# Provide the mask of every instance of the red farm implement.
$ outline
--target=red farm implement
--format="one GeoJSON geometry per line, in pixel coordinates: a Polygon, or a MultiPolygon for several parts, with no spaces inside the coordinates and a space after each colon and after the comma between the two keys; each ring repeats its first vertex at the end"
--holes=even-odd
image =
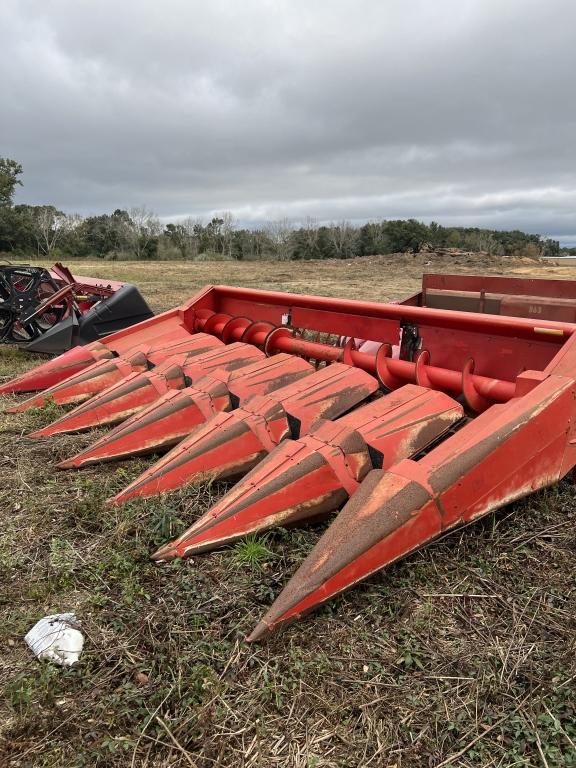
{"type": "Polygon", "coordinates": [[[0,265],[0,343],[22,345],[28,351],[51,353],[58,353],[80,344],[84,344],[148,318],[153,314],[135,286],[88,277],[74,277],[68,269],[57,262],[51,270],[25,265],[0,265]]]}
{"type": "Polygon", "coordinates": [[[150,497],[211,477],[238,481],[179,537],[152,554],[157,562],[207,552],[249,534],[333,516],[331,524],[249,638],[257,640],[453,528],[461,526],[565,477],[576,464],[576,281],[425,274],[421,291],[400,303],[381,304],[216,286],[207,287],[184,305],[85,346],[75,348],[0,387],[1,393],[35,393],[8,410],[19,411],[52,400],[76,406],[55,422],[30,436],[34,439],[106,425],[113,428],[82,452],[58,465],[66,469],[153,453],[166,453],[109,503],[119,504],[133,498],[150,497]]]}

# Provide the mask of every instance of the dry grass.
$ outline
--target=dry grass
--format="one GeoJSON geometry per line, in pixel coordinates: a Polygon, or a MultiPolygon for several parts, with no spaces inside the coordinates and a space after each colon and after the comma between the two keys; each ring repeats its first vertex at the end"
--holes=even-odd
{"type": "MultiPolygon", "coordinates": [[[[422,273],[431,271],[506,274],[553,275],[559,277],[576,277],[576,266],[564,267],[545,266],[530,259],[513,261],[496,257],[478,257],[472,261],[462,256],[438,258],[430,254],[400,255],[372,257],[347,261],[313,261],[291,262],[264,261],[244,262],[134,262],[80,261],[66,263],[75,273],[136,283],[157,311],[179,303],[207,284],[227,284],[266,289],[371,300],[384,301],[403,297],[419,288],[422,273]]],[[[47,266],[47,262],[36,262],[47,266]]]]}
{"type": "MultiPolygon", "coordinates": [[[[165,498],[108,509],[102,502],[142,470],[143,461],[67,473],[54,473],[52,465],[93,440],[93,434],[32,442],[22,438],[31,428],[54,419],[54,408],[0,419],[0,506],[3,532],[0,547],[0,681],[5,695],[0,707],[0,766],[150,766],[326,768],[379,767],[576,766],[576,701],[574,565],[576,492],[568,481],[519,503],[463,531],[451,535],[342,596],[265,646],[249,647],[242,640],[319,536],[322,527],[274,534],[248,552],[241,547],[158,568],[147,559],[149,552],[205,509],[225,489],[221,486],[191,487],[165,498]],[[23,635],[42,614],[73,610],[81,617],[87,641],[80,665],[70,671],[35,662],[23,646],[23,635]]],[[[464,265],[451,260],[426,266],[420,256],[346,263],[159,264],[109,263],[70,265],[80,272],[136,281],[158,310],[174,304],[209,281],[364,298],[397,298],[417,288],[422,269],[542,273],[544,268],[529,263],[464,265]]],[[[2,349],[0,376],[37,363],[35,358],[2,349]]],[[[547,273],[575,276],[575,268],[547,268],[547,273]]]]}

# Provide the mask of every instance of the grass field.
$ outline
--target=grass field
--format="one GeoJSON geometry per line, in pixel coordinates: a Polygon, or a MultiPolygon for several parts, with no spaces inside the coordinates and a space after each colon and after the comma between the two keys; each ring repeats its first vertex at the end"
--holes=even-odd
{"type": "MultiPolygon", "coordinates": [[[[61,767],[167,767],[404,768],[517,766],[576,767],[576,616],[575,567],[576,491],[567,481],[446,537],[330,603],[264,646],[247,646],[244,639],[326,526],[279,532],[208,555],[159,567],[148,561],[150,551],[186,526],[226,489],[222,484],[192,486],[162,498],[107,509],[103,501],[142,471],[147,461],[131,461],[73,473],[53,472],[54,463],[93,441],[95,435],[67,436],[32,443],[23,436],[33,428],[52,421],[59,409],[49,407],[16,417],[0,415],[0,686],[0,766],[61,767]],[[68,670],[35,661],[24,646],[23,635],[44,614],[75,610],[87,638],[80,664],[68,670]]],[[[136,282],[157,311],[177,303],[208,282],[379,300],[398,298],[417,289],[422,271],[460,271],[576,277],[576,267],[544,267],[535,263],[403,256],[343,262],[267,263],[71,263],[74,272],[136,282]]],[[[0,376],[11,376],[39,360],[4,347],[0,351],[0,376]]]]}

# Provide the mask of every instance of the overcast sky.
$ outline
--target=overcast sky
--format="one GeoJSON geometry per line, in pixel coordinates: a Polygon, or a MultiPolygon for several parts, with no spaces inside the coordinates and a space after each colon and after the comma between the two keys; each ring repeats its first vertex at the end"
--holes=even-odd
{"type": "Polygon", "coordinates": [[[0,0],[0,156],[13,157],[24,165],[24,187],[18,192],[18,202],[52,203],[69,212],[92,213],[145,204],[163,217],[206,216],[229,209],[243,222],[311,216],[321,221],[409,217],[455,224],[526,229],[576,243],[576,2],[567,0],[147,0],[0,0]]]}

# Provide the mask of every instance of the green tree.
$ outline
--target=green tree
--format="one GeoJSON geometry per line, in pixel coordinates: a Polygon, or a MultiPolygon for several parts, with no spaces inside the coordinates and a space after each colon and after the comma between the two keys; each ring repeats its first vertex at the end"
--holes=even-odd
{"type": "Polygon", "coordinates": [[[105,214],[86,218],[78,228],[77,233],[79,251],[78,255],[95,255],[101,258],[112,252],[127,249],[129,245],[129,234],[131,226],[131,219],[126,210],[116,209],[112,215],[105,214]]]}
{"type": "Polygon", "coordinates": [[[389,250],[387,241],[383,234],[383,224],[376,222],[368,222],[360,228],[359,234],[357,240],[357,252],[359,256],[366,256],[386,253],[389,250]]]}
{"type": "Polygon", "coordinates": [[[542,256],[556,258],[560,256],[560,246],[559,241],[557,241],[549,238],[543,241],[542,248],[542,256]]]}
{"type": "Polygon", "coordinates": [[[388,242],[388,247],[391,252],[400,252],[409,251],[418,252],[428,239],[429,235],[428,227],[424,224],[413,219],[401,220],[387,221],[383,226],[383,232],[388,242]]]}
{"type": "Polygon", "coordinates": [[[12,207],[6,206],[0,206],[0,252],[5,251],[28,252],[36,250],[34,212],[34,207],[26,205],[17,205],[12,207]]]}
{"type": "Polygon", "coordinates": [[[164,236],[181,254],[182,258],[186,258],[189,252],[190,238],[186,227],[182,224],[168,223],[165,227],[164,236]]]}
{"type": "Polygon", "coordinates": [[[22,166],[14,160],[0,157],[0,207],[11,207],[13,203],[13,199],[15,192],[16,186],[23,184],[18,178],[22,173],[22,166]]]}

